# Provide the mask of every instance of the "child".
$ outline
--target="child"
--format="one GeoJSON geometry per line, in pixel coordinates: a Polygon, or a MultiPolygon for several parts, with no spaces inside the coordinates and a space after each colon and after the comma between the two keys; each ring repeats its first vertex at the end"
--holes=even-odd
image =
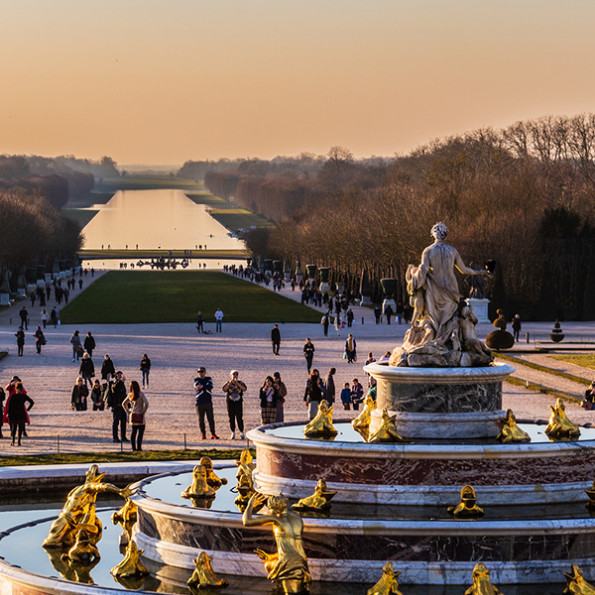
{"type": "Polygon", "coordinates": [[[345,410],[350,410],[351,400],[351,393],[350,384],[347,382],[342,390],[340,395],[341,401],[345,410]]]}

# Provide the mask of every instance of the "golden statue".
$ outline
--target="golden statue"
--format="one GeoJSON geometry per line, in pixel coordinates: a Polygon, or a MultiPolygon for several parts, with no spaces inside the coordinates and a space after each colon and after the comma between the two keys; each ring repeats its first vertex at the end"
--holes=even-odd
{"type": "Polygon", "coordinates": [[[210,457],[205,456],[200,459],[199,465],[205,468],[207,473],[207,484],[215,489],[219,489],[222,485],[226,485],[229,481],[225,478],[220,478],[215,474],[212,461],[210,457]]]}
{"type": "Polygon", "coordinates": [[[129,496],[131,492],[126,488],[122,490],[111,484],[101,482],[106,473],[98,474],[98,465],[92,465],[86,473],[85,483],[72,489],[69,493],[65,504],[57,519],[53,522],[48,535],[42,545],[46,548],[70,548],[74,544],[77,531],[84,518],[86,525],[90,524],[87,520],[95,523],[100,538],[101,532],[101,524],[95,515],[95,503],[97,494],[109,492],[125,497],[129,496]]]}
{"type": "MultiPolygon", "coordinates": [[[[249,449],[244,449],[240,455],[240,459],[235,462],[238,468],[236,475],[238,482],[236,486],[231,491],[239,494],[233,503],[239,508],[240,512],[244,512],[252,495],[256,492],[254,487],[253,472],[256,467],[249,449]]],[[[259,505],[254,507],[252,511],[256,512],[264,506],[264,502],[259,505]]]]}
{"type": "Polygon", "coordinates": [[[590,584],[584,579],[582,571],[578,565],[572,564],[570,574],[564,573],[567,582],[567,586],[563,593],[563,594],[582,595],[595,595],[595,587],[590,584]]]}
{"type": "Polygon", "coordinates": [[[140,557],[144,551],[138,549],[135,540],[130,540],[126,548],[125,557],[118,565],[111,569],[110,573],[116,578],[138,578],[148,576],[149,572],[140,560],[140,557]]]}
{"type": "Polygon", "coordinates": [[[180,493],[183,498],[204,499],[209,499],[214,498],[216,494],[216,490],[209,485],[207,479],[207,469],[201,465],[196,465],[193,470],[193,475],[192,484],[185,490],[180,493]]]}
{"type": "Polygon", "coordinates": [[[91,531],[89,531],[85,528],[78,529],[74,545],[70,548],[66,554],[62,554],[62,558],[71,561],[69,562],[85,565],[91,564],[96,560],[100,560],[100,555],[98,549],[91,536],[93,532],[94,527],[90,527],[91,531]]]}
{"type": "Polygon", "coordinates": [[[253,472],[257,465],[253,462],[253,458],[249,449],[246,449],[241,452],[240,459],[236,461],[236,465],[238,466],[238,470],[235,477],[239,480],[243,476],[248,477],[252,486],[252,478],[253,472]]]}
{"type": "Polygon", "coordinates": [[[489,573],[489,571],[483,563],[479,563],[475,565],[472,573],[473,585],[465,591],[464,595],[497,595],[501,593],[497,587],[491,584],[489,573]]]}
{"type": "Polygon", "coordinates": [[[308,510],[321,512],[329,510],[331,505],[330,500],[335,496],[337,492],[333,490],[328,490],[326,483],[323,479],[319,479],[315,488],[314,494],[305,498],[301,499],[295,504],[291,505],[295,510],[302,511],[308,510]]]}
{"type": "Polygon", "coordinates": [[[578,437],[580,434],[580,430],[578,426],[569,420],[566,416],[564,403],[562,399],[558,398],[554,407],[550,406],[551,413],[548,425],[545,432],[550,438],[567,438],[578,437]]]}
{"type": "Polygon", "coordinates": [[[592,488],[585,491],[589,498],[589,500],[586,504],[586,508],[591,511],[595,511],[595,480],[592,487],[592,488]]]}
{"type": "Polygon", "coordinates": [[[318,410],[315,416],[304,428],[304,435],[309,438],[334,438],[338,433],[336,429],[334,428],[332,420],[333,406],[329,407],[328,402],[323,399],[318,406],[318,410]]]}
{"type": "Polygon", "coordinates": [[[132,530],[138,519],[138,507],[128,497],[123,507],[112,514],[111,519],[114,525],[120,524],[123,530],[123,533],[120,538],[120,547],[122,548],[126,546],[132,537],[132,530]]]}
{"type": "Polygon", "coordinates": [[[461,489],[460,496],[460,503],[456,506],[448,507],[447,512],[457,518],[480,518],[484,516],[484,510],[476,504],[477,500],[474,488],[470,485],[466,485],[461,489]]]}
{"type": "Polygon", "coordinates": [[[531,439],[528,433],[519,428],[517,424],[516,419],[512,410],[508,409],[505,417],[499,419],[502,426],[500,432],[495,439],[502,443],[519,442],[529,442],[531,439]]]}
{"type": "Polygon", "coordinates": [[[242,521],[245,526],[257,526],[272,524],[277,550],[276,554],[268,554],[261,550],[256,550],[257,554],[263,561],[268,574],[268,578],[280,584],[286,594],[295,594],[308,593],[311,581],[307,560],[302,541],[303,522],[300,516],[288,510],[288,502],[284,495],[267,497],[259,493],[255,493],[251,498],[246,509],[243,514],[242,521]],[[253,509],[256,504],[264,504],[265,500],[272,515],[265,515],[253,516],[253,509]]]}
{"type": "Polygon", "coordinates": [[[196,567],[187,583],[191,590],[204,589],[220,589],[225,587],[229,584],[227,580],[218,577],[212,568],[210,558],[206,552],[202,551],[196,559],[195,564],[196,567]]]}
{"type": "Polygon", "coordinates": [[[363,403],[364,407],[357,417],[353,419],[351,423],[353,428],[367,441],[369,437],[369,428],[371,420],[371,412],[376,409],[376,402],[371,395],[367,394],[364,399],[363,403]]]}
{"type": "Polygon", "coordinates": [[[387,407],[382,410],[382,421],[380,426],[375,433],[370,436],[368,440],[369,443],[390,442],[403,442],[404,440],[397,431],[396,424],[396,415],[389,416],[387,407]]]}
{"type": "Polygon", "coordinates": [[[394,572],[392,562],[388,561],[382,569],[383,573],[381,578],[372,588],[367,591],[367,595],[402,595],[401,591],[398,588],[399,586],[397,578],[401,573],[401,571],[394,572]]]}

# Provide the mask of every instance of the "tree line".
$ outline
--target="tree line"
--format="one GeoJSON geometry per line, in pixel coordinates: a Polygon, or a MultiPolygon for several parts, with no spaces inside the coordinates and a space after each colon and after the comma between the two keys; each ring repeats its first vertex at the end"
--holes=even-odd
{"type": "Polygon", "coordinates": [[[278,222],[273,230],[248,234],[248,247],[269,257],[332,267],[334,278],[357,290],[364,271],[379,297],[379,279],[393,276],[400,282],[399,299],[407,300],[404,277],[408,263],[418,263],[421,251],[430,243],[429,230],[436,221],[445,220],[451,232],[449,242],[456,246],[466,262],[480,266],[488,259],[497,261],[495,276],[487,285],[492,308],[503,307],[509,317],[518,312],[524,319],[593,319],[595,315],[595,227],[595,114],[559,116],[519,122],[500,130],[484,129],[434,141],[405,155],[386,160],[355,161],[348,150],[334,146],[314,177],[299,175],[294,171],[257,175],[233,170],[206,172],[205,183],[212,193],[224,196],[278,222]]]}

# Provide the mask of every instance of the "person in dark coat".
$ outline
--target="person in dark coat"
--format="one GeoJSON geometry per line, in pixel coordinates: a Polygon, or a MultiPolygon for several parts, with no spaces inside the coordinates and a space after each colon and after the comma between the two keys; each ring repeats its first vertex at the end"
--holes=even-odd
{"type": "Polygon", "coordinates": [[[124,374],[119,370],[115,375],[115,381],[109,382],[107,394],[107,400],[106,404],[108,408],[112,410],[113,420],[112,426],[113,442],[117,443],[122,442],[128,442],[126,435],[126,413],[122,405],[127,396],[124,374]],[[120,428],[120,435],[117,433],[120,428]]]}
{"type": "Polygon", "coordinates": [[[37,328],[33,336],[35,337],[36,349],[37,353],[41,355],[41,347],[46,344],[46,340],[43,332],[41,328],[41,326],[37,326],[37,328]]]}
{"type": "Polygon", "coordinates": [[[244,439],[243,402],[243,395],[247,388],[246,384],[239,379],[239,370],[232,370],[230,373],[230,380],[223,385],[222,389],[226,394],[226,402],[228,414],[231,433],[230,439],[236,439],[236,421],[240,434],[240,439],[244,439]]]}
{"type": "Polygon", "coordinates": [[[201,432],[201,439],[206,439],[205,415],[206,416],[211,434],[211,439],[218,439],[215,430],[215,425],[212,401],[212,396],[213,382],[210,376],[206,376],[206,370],[203,366],[197,369],[198,377],[194,378],[195,400],[195,404],[199,425],[201,432]]]}
{"type": "Polygon", "coordinates": [[[521,328],[521,322],[520,315],[516,314],[512,320],[512,324],[513,334],[515,342],[518,342],[519,340],[521,328]]]}
{"type": "Polygon", "coordinates": [[[84,353],[80,364],[79,373],[83,379],[85,383],[85,387],[93,384],[92,378],[95,376],[94,365],[90,356],[88,353],[84,353]]]}
{"type": "Polygon", "coordinates": [[[279,351],[281,339],[280,331],[277,324],[273,324],[275,325],[271,331],[271,337],[273,353],[275,355],[279,355],[279,351]]]}
{"type": "Polygon", "coordinates": [[[151,361],[147,354],[144,353],[139,365],[142,376],[142,387],[145,388],[145,384],[148,389],[149,385],[149,378],[151,366],[151,361]]]}
{"type": "Polygon", "coordinates": [[[90,331],[88,331],[84,341],[83,346],[85,350],[89,355],[91,357],[92,357],[92,353],[96,346],[96,344],[95,340],[90,331]]]}
{"type": "Polygon", "coordinates": [[[310,374],[310,372],[312,365],[315,348],[309,337],[308,337],[304,346],[303,349],[304,354],[307,364],[308,373],[310,374]]]}
{"type": "Polygon", "coordinates": [[[24,331],[22,327],[19,327],[18,331],[15,334],[16,339],[18,356],[23,356],[24,351],[25,339],[25,335],[24,331]]]}
{"type": "Polygon", "coordinates": [[[108,382],[115,376],[115,368],[113,362],[108,354],[106,354],[103,362],[101,368],[101,375],[102,379],[108,382]]]}
{"type": "Polygon", "coordinates": [[[16,391],[11,397],[7,407],[7,413],[11,431],[11,445],[15,446],[15,440],[18,430],[18,446],[21,446],[21,439],[25,429],[25,425],[28,421],[28,412],[34,406],[34,401],[27,395],[23,391],[23,386],[21,382],[17,382],[15,386],[16,391]]]}
{"type": "Polygon", "coordinates": [[[313,419],[317,413],[320,402],[323,398],[324,391],[324,386],[317,369],[313,369],[306,383],[306,387],[304,397],[309,413],[309,420],[313,419]]]}
{"type": "Polygon", "coordinates": [[[87,398],[89,394],[89,391],[86,385],[87,384],[83,384],[83,379],[80,375],[76,381],[75,385],[73,387],[71,395],[71,408],[76,411],[82,411],[87,410],[87,398]]]}
{"type": "Polygon", "coordinates": [[[274,385],[274,381],[271,376],[267,376],[263,385],[260,389],[259,395],[260,399],[261,414],[262,424],[270,424],[275,422],[276,416],[276,407],[278,398],[279,398],[277,390],[274,385]]]}
{"type": "Polygon", "coordinates": [[[334,374],[337,372],[335,367],[330,368],[325,381],[325,390],[324,397],[327,402],[331,405],[334,403],[336,390],[334,382],[334,374]]]}

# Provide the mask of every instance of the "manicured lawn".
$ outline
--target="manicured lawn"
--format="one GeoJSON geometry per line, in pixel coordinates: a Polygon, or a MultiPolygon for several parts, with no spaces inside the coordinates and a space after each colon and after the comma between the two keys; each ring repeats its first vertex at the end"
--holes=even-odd
{"type": "Polygon", "coordinates": [[[185,192],[186,196],[194,202],[198,204],[204,204],[218,209],[237,208],[233,204],[219,197],[215,196],[211,194],[207,191],[197,192],[192,192],[189,191],[185,192]]]}
{"type": "Polygon", "coordinates": [[[105,323],[195,322],[198,309],[202,311],[207,322],[214,322],[214,314],[218,306],[224,311],[224,323],[237,322],[319,322],[321,314],[300,304],[251,283],[217,272],[203,271],[112,271],[100,278],[61,311],[61,321],[66,324],[105,323]]]}
{"type": "Polygon", "coordinates": [[[241,229],[250,229],[252,226],[257,227],[270,227],[274,224],[263,217],[244,209],[233,208],[235,209],[212,209],[210,212],[211,216],[227,228],[234,231],[241,229]]]}
{"type": "Polygon", "coordinates": [[[81,229],[93,218],[98,211],[96,210],[85,209],[67,208],[63,208],[62,211],[65,217],[75,221],[80,225],[81,229]]]}
{"type": "Polygon", "coordinates": [[[178,178],[174,176],[160,175],[150,175],[142,176],[129,175],[118,178],[106,178],[96,184],[95,190],[100,191],[133,190],[137,190],[158,189],[162,188],[171,189],[185,189],[195,191],[204,190],[204,185],[200,182],[188,179],[178,178]]]}
{"type": "Polygon", "coordinates": [[[558,355],[548,356],[557,360],[562,361],[594,370],[595,370],[595,354],[566,354],[562,355],[558,355]]]}

